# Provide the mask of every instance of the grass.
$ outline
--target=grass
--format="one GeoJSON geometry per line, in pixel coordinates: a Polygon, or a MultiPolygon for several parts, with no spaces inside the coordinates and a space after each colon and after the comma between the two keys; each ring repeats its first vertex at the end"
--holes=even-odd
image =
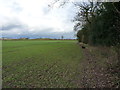
{"type": "Polygon", "coordinates": [[[77,71],[79,68],[79,64],[81,60],[82,56],[81,48],[75,43],[78,41],[72,40],[45,40],[41,41],[37,40],[23,40],[19,41],[4,41],[2,42],[3,46],[2,56],[3,60],[2,59],[3,65],[3,88],[27,88],[27,87],[32,88],[48,88],[67,87],[76,87],[76,83],[75,85],[74,80],[76,77],[78,72],[77,71]]]}

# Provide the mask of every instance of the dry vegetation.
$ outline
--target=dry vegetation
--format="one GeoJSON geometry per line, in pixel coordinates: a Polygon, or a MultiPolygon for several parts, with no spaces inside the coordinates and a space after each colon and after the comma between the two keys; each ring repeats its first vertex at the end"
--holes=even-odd
{"type": "Polygon", "coordinates": [[[83,49],[84,58],[82,63],[81,64],[82,72],[82,76],[80,82],[82,79],[81,85],[84,87],[89,87],[93,88],[100,87],[119,87],[119,75],[118,77],[119,68],[117,68],[115,67],[117,63],[117,55],[115,51],[114,52],[114,48],[102,47],[94,47],[88,46],[86,45],[87,48],[85,49],[83,49]]]}

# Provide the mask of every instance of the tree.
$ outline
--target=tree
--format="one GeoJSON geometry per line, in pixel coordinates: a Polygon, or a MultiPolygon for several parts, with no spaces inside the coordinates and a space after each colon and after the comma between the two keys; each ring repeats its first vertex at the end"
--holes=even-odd
{"type": "Polygon", "coordinates": [[[61,36],[61,39],[65,38],[63,37],[65,36],[61,36]]]}

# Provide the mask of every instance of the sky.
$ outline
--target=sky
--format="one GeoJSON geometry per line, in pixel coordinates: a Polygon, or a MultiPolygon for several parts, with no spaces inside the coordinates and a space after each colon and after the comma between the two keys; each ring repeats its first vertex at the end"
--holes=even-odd
{"type": "Polygon", "coordinates": [[[52,3],[54,3],[54,0],[0,0],[0,34],[3,34],[0,37],[13,38],[20,38],[24,37],[33,38],[61,38],[62,34],[64,37],[64,38],[69,39],[76,38],[74,30],[73,31],[74,22],[72,22],[76,13],[76,8],[70,3],[61,7],[59,7],[60,3],[58,2],[53,5],[52,3]],[[51,7],[48,6],[51,5],[51,7]]]}

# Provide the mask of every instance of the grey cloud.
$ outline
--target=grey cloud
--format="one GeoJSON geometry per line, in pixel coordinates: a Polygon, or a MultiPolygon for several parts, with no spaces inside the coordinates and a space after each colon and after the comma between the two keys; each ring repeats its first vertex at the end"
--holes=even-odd
{"type": "Polygon", "coordinates": [[[27,26],[20,23],[15,22],[13,23],[8,23],[4,25],[3,24],[0,28],[0,30],[4,31],[7,30],[5,31],[10,30],[17,28],[15,29],[23,29],[27,27],[27,26]]]}
{"type": "Polygon", "coordinates": [[[23,37],[34,38],[55,38],[60,39],[62,35],[63,37],[64,35],[65,40],[67,38],[76,38],[74,36],[74,32],[73,31],[69,32],[71,31],[67,32],[53,32],[55,28],[49,27],[45,26],[47,27],[37,27],[31,28],[26,25],[21,23],[22,22],[15,20],[17,21],[14,21],[10,23],[10,22],[6,24],[1,27],[3,32],[2,31],[2,35],[3,37],[12,38],[19,38],[23,37]],[[16,32],[12,31],[13,30],[14,30],[15,28],[16,32]]]}
{"type": "Polygon", "coordinates": [[[65,32],[67,33],[63,32],[52,32],[53,29],[51,28],[47,28],[39,31],[37,29],[32,32],[26,31],[27,30],[22,30],[21,34],[11,33],[4,32],[3,35],[3,37],[14,38],[28,37],[29,38],[53,38],[54,39],[55,38],[60,39],[62,35],[63,36],[64,36],[65,39],[69,38],[67,39],[72,38],[76,38],[74,36],[74,32],[65,32]]]}

